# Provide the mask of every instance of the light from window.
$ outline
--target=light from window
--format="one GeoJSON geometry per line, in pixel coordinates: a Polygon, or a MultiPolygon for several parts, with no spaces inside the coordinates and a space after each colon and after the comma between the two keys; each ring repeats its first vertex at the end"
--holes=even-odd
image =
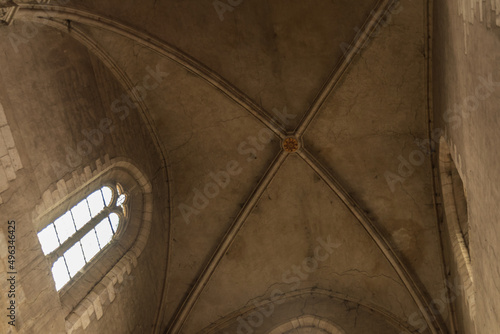
{"type": "Polygon", "coordinates": [[[115,187],[105,186],[92,193],[43,229],[38,234],[42,250],[52,263],[52,273],[58,291],[66,284],[107,245],[111,242],[118,229],[121,218],[126,216],[127,195],[123,192],[123,188],[118,183],[115,187]]]}

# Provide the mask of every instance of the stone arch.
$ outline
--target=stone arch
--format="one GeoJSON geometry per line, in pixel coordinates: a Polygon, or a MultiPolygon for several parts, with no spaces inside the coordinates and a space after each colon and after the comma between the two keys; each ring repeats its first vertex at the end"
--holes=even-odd
{"type": "Polygon", "coordinates": [[[295,318],[279,326],[272,330],[269,334],[304,334],[308,333],[313,334],[346,334],[344,330],[324,319],[315,316],[309,315],[299,317],[295,318]]]}
{"type": "Polygon", "coordinates": [[[84,330],[89,324],[93,315],[98,319],[102,317],[106,305],[113,302],[117,293],[116,289],[128,276],[137,264],[138,258],[146,246],[151,228],[153,204],[152,186],[143,173],[129,161],[124,159],[110,159],[106,157],[103,163],[99,158],[93,171],[90,166],[85,167],[82,173],[73,173],[71,178],[58,181],[56,185],[45,191],[33,214],[33,222],[35,229],[39,230],[55,215],[76,200],[92,190],[94,186],[111,179],[121,182],[130,190],[130,197],[135,196],[135,208],[127,224],[127,228],[120,237],[118,242],[105,251],[106,260],[99,256],[95,263],[76,280],[69,289],[64,290],[60,295],[61,305],[66,313],[65,318],[66,332],[71,333],[81,326],[84,330]],[[97,272],[104,272],[101,278],[95,279],[97,272]]]}
{"type": "MultiPolygon", "coordinates": [[[[458,278],[463,286],[462,292],[466,301],[469,313],[473,320],[475,317],[475,300],[473,282],[473,276],[469,248],[468,236],[469,232],[467,212],[466,192],[459,172],[452,157],[450,149],[444,137],[441,137],[439,145],[439,166],[440,184],[442,199],[444,227],[446,235],[449,239],[450,255],[458,273],[458,278]]],[[[456,282],[451,283],[456,285],[456,282]]]]}
{"type": "MultiPolygon", "coordinates": [[[[263,330],[261,326],[263,325],[265,320],[276,319],[279,309],[285,307],[282,305],[299,301],[303,306],[303,298],[314,298],[332,303],[342,304],[342,313],[346,306],[357,309],[360,312],[364,312],[378,318],[397,333],[409,333],[417,332],[418,329],[407,323],[405,319],[402,319],[384,309],[372,304],[369,304],[329,290],[314,288],[303,288],[305,289],[295,290],[278,295],[274,295],[270,298],[261,302],[254,301],[252,306],[242,308],[224,316],[209,326],[203,329],[202,333],[233,333],[236,327],[241,328],[241,332],[249,332],[258,328],[262,332],[267,332],[271,334],[282,333],[273,331],[291,322],[296,323],[300,318],[302,324],[321,324],[324,328],[318,328],[323,331],[318,333],[329,334],[324,330],[332,330],[334,334],[346,334],[344,324],[336,325],[342,322],[342,318],[333,319],[337,314],[340,318],[340,313],[331,311],[327,314],[317,315],[312,316],[305,311],[306,315],[299,313],[291,314],[272,323],[275,325],[279,324],[278,327],[269,327],[263,330]],[[254,319],[255,324],[251,324],[251,319],[254,319]],[[333,331],[335,329],[340,332],[333,331]]],[[[292,331],[290,334],[303,334],[300,332],[296,333],[292,331]]],[[[414,313],[410,316],[415,317],[419,313],[414,313]]],[[[329,304],[328,309],[332,311],[331,304],[329,304]]]]}

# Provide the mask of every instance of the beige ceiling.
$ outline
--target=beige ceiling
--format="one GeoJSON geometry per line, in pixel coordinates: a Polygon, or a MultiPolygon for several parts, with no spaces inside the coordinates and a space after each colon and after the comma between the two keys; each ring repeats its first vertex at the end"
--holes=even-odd
{"type": "Polygon", "coordinates": [[[19,18],[41,22],[70,35],[96,56],[112,72],[125,91],[143,83],[146,76],[156,69],[163,75],[157,88],[147,89],[144,98],[134,95],[152,137],[158,142],[158,156],[165,159],[169,178],[169,202],[156,204],[171,208],[163,223],[169,227],[167,267],[157,329],[174,333],[235,332],[241,318],[248,320],[257,305],[272,307],[272,314],[256,327],[256,332],[268,332],[291,319],[308,314],[331,320],[349,333],[397,333],[421,329],[423,333],[444,333],[443,321],[428,310],[430,300],[444,290],[442,260],[434,199],[432,167],[428,157],[391,188],[386,173],[398,174],[402,159],[408,162],[417,142],[428,138],[427,11],[425,2],[404,0],[395,5],[392,1],[243,1],[220,18],[211,1],[73,1],[70,10],[60,7],[21,6],[19,18]],[[235,171],[225,186],[213,191],[213,175],[229,169],[235,171]],[[283,138],[296,137],[301,147],[294,154],[282,150],[283,138]],[[308,272],[293,272],[310,258],[316,259],[317,266],[308,272]],[[317,249],[331,240],[325,258],[318,260],[317,249]],[[204,202],[198,194],[208,187],[216,194],[204,202]],[[361,47],[344,54],[342,49],[349,44],[361,47]],[[197,210],[186,220],[186,206],[197,210]],[[268,303],[279,290],[280,302],[268,303]]]}

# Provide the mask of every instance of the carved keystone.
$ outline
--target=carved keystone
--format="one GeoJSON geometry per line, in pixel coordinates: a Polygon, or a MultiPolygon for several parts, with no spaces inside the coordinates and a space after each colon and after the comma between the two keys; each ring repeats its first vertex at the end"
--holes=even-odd
{"type": "Polygon", "coordinates": [[[292,153],[297,151],[299,147],[299,143],[296,138],[291,137],[287,137],[283,142],[283,149],[287,152],[292,153]]]}

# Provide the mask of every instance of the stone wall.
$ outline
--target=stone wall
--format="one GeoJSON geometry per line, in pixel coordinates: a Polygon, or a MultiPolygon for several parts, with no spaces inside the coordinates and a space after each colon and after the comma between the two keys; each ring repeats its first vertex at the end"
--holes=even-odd
{"type": "MultiPolygon", "coordinates": [[[[0,214],[2,218],[0,233],[0,276],[2,283],[2,310],[8,301],[4,292],[8,290],[6,278],[7,252],[7,220],[16,220],[16,327],[9,326],[2,315],[0,333],[66,333],[69,319],[80,325],[73,332],[81,331],[86,327],[86,332],[97,333],[111,332],[110,328],[117,333],[133,332],[135,328],[149,328],[153,326],[160,301],[164,277],[168,224],[163,221],[168,195],[164,170],[160,156],[138,109],[132,109],[126,118],[111,109],[112,102],[127,94],[103,64],[82,46],[66,35],[45,27],[39,27],[35,37],[15,49],[7,42],[2,46],[1,63],[11,65],[3,68],[0,83],[0,187],[0,214]],[[51,209],[75,189],[105,169],[116,158],[130,160],[153,186],[153,208],[147,206],[142,210],[152,213],[152,227],[144,250],[136,260],[119,268],[111,279],[111,285],[115,298],[108,298],[70,313],[62,307],[59,293],[55,289],[49,263],[43,254],[37,238],[39,227],[34,224],[34,217],[51,209]]],[[[6,42],[9,33],[19,33],[24,24],[16,22],[0,30],[1,40],[6,42]]]]}
{"type": "MultiPolygon", "coordinates": [[[[463,181],[467,200],[468,218],[470,226],[470,253],[474,284],[476,308],[475,328],[458,328],[467,333],[497,333],[500,321],[500,290],[498,286],[500,246],[500,229],[498,224],[500,192],[500,177],[498,171],[500,160],[498,149],[500,142],[500,120],[498,109],[500,102],[500,59],[497,54],[500,47],[500,29],[497,25],[497,14],[500,9],[497,1],[434,1],[434,20],[433,65],[434,86],[433,93],[435,122],[434,127],[443,131],[450,149],[451,156],[463,181]]],[[[458,313],[457,318],[468,318],[469,314],[458,313]]],[[[466,307],[461,312],[469,312],[466,307]]]]}

